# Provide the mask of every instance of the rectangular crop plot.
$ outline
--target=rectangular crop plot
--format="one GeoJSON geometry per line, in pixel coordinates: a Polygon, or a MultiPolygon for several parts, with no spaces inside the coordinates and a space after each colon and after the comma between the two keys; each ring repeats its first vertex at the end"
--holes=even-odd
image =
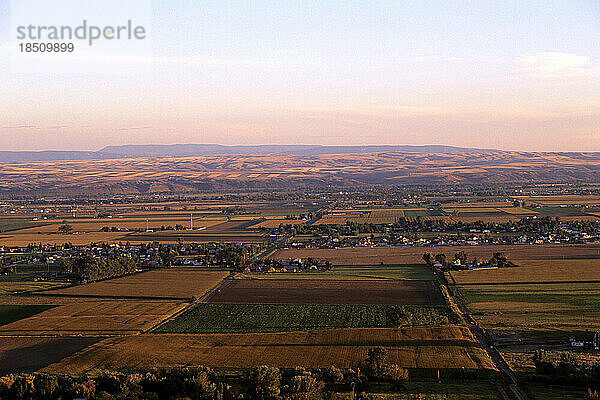
{"type": "Polygon", "coordinates": [[[298,280],[294,279],[284,280],[235,279],[230,281],[207,300],[212,303],[253,303],[276,304],[366,304],[397,305],[444,305],[443,298],[438,288],[433,282],[425,281],[389,281],[385,280],[373,281],[328,280],[310,279],[298,280]]]}
{"type": "Polygon", "coordinates": [[[141,298],[170,299],[189,299],[195,296],[201,296],[230,274],[226,271],[207,271],[199,268],[185,267],[163,269],[134,274],[123,277],[83,285],[79,285],[57,290],[48,291],[43,294],[48,295],[92,297],[141,298]]]}
{"type": "Polygon", "coordinates": [[[259,365],[268,365],[280,367],[304,366],[309,368],[335,366],[343,368],[355,367],[366,358],[369,347],[380,345],[388,349],[388,360],[407,368],[474,369],[496,369],[487,353],[474,342],[468,332],[452,326],[438,328],[378,329],[341,329],[322,331],[250,334],[199,335],[139,335],[126,337],[110,338],[91,346],[44,369],[44,373],[81,373],[104,369],[135,368],[152,368],[168,366],[205,365],[217,368],[242,368],[259,365]]]}
{"type": "Polygon", "coordinates": [[[80,337],[74,338],[47,338],[25,337],[4,337],[0,342],[0,374],[18,373],[25,372],[34,372],[75,353],[95,343],[101,339],[97,338],[84,338],[80,337]]]}
{"type": "Polygon", "coordinates": [[[433,326],[449,322],[457,322],[456,317],[447,307],[426,307],[410,306],[404,307],[380,305],[340,305],[306,304],[302,305],[282,304],[213,304],[201,303],[163,326],[158,331],[164,333],[232,333],[265,332],[300,331],[312,329],[351,328],[387,328],[401,325],[414,326],[433,326]]]}
{"type": "MultiPolygon", "coordinates": [[[[177,302],[125,301],[112,300],[114,301],[88,302],[78,302],[57,306],[31,316],[24,317],[0,327],[0,335],[14,336],[23,335],[94,335],[117,334],[134,334],[147,329],[181,309],[186,304],[177,302]]],[[[47,306],[21,306],[25,307],[49,307],[47,306]]]]}

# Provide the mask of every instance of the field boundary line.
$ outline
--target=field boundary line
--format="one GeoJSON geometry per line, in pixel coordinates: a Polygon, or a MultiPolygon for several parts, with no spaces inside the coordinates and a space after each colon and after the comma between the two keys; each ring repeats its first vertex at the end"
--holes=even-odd
{"type": "Polygon", "coordinates": [[[234,274],[232,270],[229,275],[219,282],[212,288],[206,292],[201,296],[195,299],[185,306],[180,309],[174,313],[168,316],[156,324],[149,328],[140,332],[142,334],[150,333],[161,327],[167,323],[181,315],[192,308],[196,305],[200,303],[206,302],[207,299],[218,290],[227,284],[231,281],[234,274]]]}

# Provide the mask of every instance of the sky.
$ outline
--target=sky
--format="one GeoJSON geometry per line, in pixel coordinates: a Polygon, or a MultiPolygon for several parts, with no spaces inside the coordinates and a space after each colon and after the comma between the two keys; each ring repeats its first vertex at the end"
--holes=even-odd
{"type": "Polygon", "coordinates": [[[97,150],[107,145],[196,143],[243,144],[314,144],[337,145],[380,144],[435,144],[528,151],[600,151],[600,0],[388,1],[259,1],[168,1],[0,0],[0,150],[97,150]],[[20,53],[16,26],[23,24],[51,25],[80,24],[83,19],[101,26],[129,21],[145,26],[144,40],[99,41],[91,46],[77,39],[73,53],[42,54],[20,53]]]}

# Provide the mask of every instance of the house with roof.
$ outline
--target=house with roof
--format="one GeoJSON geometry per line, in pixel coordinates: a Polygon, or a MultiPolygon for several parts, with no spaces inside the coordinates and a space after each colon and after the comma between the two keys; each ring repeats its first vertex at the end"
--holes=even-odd
{"type": "Polygon", "coordinates": [[[570,343],[572,347],[581,348],[587,349],[600,350],[600,332],[585,331],[587,332],[581,332],[574,335],[570,337],[570,343]]]}

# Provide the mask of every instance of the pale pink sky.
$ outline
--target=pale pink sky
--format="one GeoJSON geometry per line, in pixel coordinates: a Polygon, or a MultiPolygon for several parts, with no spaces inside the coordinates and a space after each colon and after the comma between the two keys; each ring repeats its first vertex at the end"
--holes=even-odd
{"type": "MultiPolygon", "coordinates": [[[[11,60],[17,45],[10,30],[0,49],[0,150],[40,150],[44,149],[97,150],[107,145],[157,143],[284,144],[435,144],[519,150],[600,151],[600,7],[597,1],[551,2],[502,1],[478,2],[467,8],[463,2],[350,2],[344,7],[306,2],[293,5],[276,2],[209,2],[201,4],[183,1],[167,5],[148,2],[151,18],[144,47],[114,53],[110,47],[78,48],[72,59],[44,55],[26,59],[26,65],[11,60]]],[[[127,12],[116,10],[122,18],[131,18],[127,12]]]]}

